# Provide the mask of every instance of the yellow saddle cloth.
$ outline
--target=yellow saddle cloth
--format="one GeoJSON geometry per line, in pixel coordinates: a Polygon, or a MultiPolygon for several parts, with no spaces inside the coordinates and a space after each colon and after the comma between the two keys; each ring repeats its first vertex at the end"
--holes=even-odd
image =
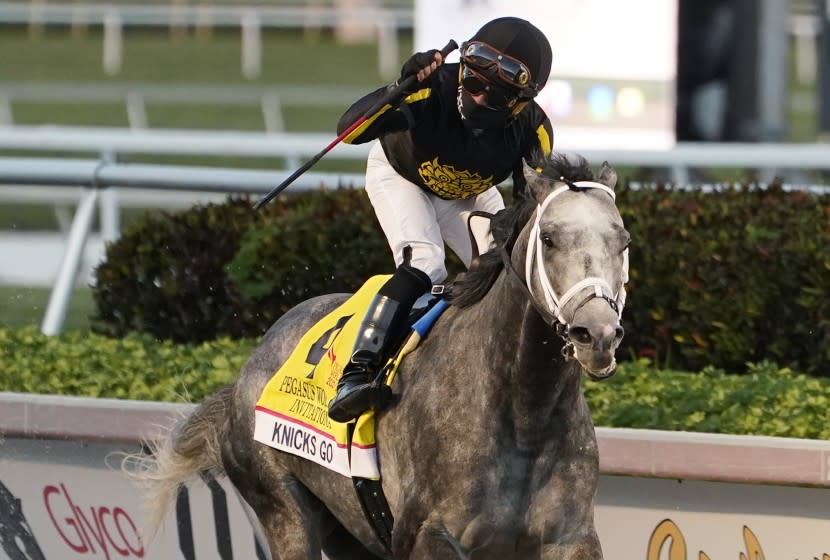
{"type": "MultiPolygon", "coordinates": [[[[354,295],[312,327],[302,338],[290,357],[266,385],[256,405],[254,439],[271,447],[306,458],[343,475],[379,480],[380,476],[376,447],[374,411],[368,411],[358,418],[351,438],[349,438],[349,424],[332,421],[327,414],[328,404],[335,395],[337,383],[350,357],[362,320],[373,297],[390,276],[380,275],[370,278],[354,295]]],[[[388,383],[395,377],[390,374],[388,383]]]]}

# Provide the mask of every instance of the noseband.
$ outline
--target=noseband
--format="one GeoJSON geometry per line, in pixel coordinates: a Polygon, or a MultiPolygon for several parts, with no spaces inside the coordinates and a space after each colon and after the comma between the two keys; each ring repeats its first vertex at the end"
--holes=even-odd
{"type": "MultiPolygon", "coordinates": [[[[525,264],[525,284],[532,297],[533,295],[532,279],[534,262],[548,312],[553,318],[552,323],[558,323],[557,328],[559,332],[567,333],[571,323],[563,315],[564,308],[576,295],[587,288],[593,288],[593,292],[575,307],[571,317],[571,322],[576,311],[592,299],[597,298],[604,299],[621,318],[625,299],[625,292],[622,288],[615,294],[607,282],[600,277],[588,277],[577,282],[559,297],[544,270],[542,248],[540,240],[540,225],[543,213],[554,199],[563,192],[573,189],[599,189],[605,191],[615,201],[615,193],[612,189],[601,183],[590,181],[581,181],[574,183],[568,183],[552,191],[537,208],[535,221],[529,236],[525,264]]],[[[628,268],[628,249],[624,251],[623,272],[624,277],[628,268]]]]}

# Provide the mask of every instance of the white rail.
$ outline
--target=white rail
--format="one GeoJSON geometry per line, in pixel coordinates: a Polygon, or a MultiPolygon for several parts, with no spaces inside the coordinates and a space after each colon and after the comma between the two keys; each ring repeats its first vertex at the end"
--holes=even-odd
{"type": "MultiPolygon", "coordinates": [[[[763,436],[735,435],[620,428],[596,427],[600,454],[600,469],[603,474],[694,480],[823,487],[830,487],[830,441],[763,436]]],[[[137,401],[0,392],[0,434],[12,438],[73,439],[89,441],[136,441],[153,436],[180,416],[193,410],[196,405],[137,401]]]]}
{"type": "MultiPolygon", "coordinates": [[[[286,169],[293,169],[328,145],[335,133],[279,133],[159,129],[139,130],[103,127],[24,126],[0,127],[0,150],[30,151],[34,154],[46,152],[89,152],[116,157],[120,154],[229,156],[284,159],[286,169]]],[[[672,171],[665,179],[680,184],[688,183],[689,168],[742,168],[762,171],[769,175],[781,171],[830,170],[830,144],[798,143],[679,143],[672,148],[664,150],[599,149],[559,143],[556,150],[568,152],[578,152],[592,162],[608,161],[614,165],[664,169],[672,171]]],[[[339,144],[326,156],[327,160],[364,160],[368,153],[368,146],[339,144]]]]}
{"type": "MultiPolygon", "coordinates": [[[[306,159],[320,151],[331,142],[336,134],[310,133],[266,133],[260,132],[157,129],[143,130],[103,127],[20,126],[0,127],[0,150],[30,151],[35,154],[46,152],[65,152],[69,153],[88,152],[115,157],[128,154],[229,156],[273,159],[282,158],[286,168],[297,168],[306,159]]],[[[327,159],[363,160],[368,154],[368,145],[355,146],[340,144],[327,155],[327,159]]]]}
{"type": "MultiPolygon", "coordinates": [[[[118,219],[118,201],[109,187],[189,191],[193,192],[266,193],[286,178],[291,173],[250,170],[139,164],[119,164],[105,159],[90,160],[28,158],[0,158],[0,184],[13,185],[57,185],[69,187],[83,187],[67,238],[66,247],[47,306],[41,329],[44,334],[55,335],[61,332],[74,285],[89,237],[96,205],[100,202],[103,237],[112,241],[117,235],[118,219]]],[[[343,185],[362,185],[363,175],[306,172],[291,185],[296,190],[343,185]]]]}
{"type": "Polygon", "coordinates": [[[270,133],[285,132],[285,107],[333,107],[343,110],[351,99],[358,99],[367,92],[367,88],[340,86],[335,89],[304,85],[267,86],[212,84],[188,85],[164,85],[149,83],[51,83],[47,82],[33,83],[1,82],[0,87],[0,126],[12,126],[15,122],[15,105],[22,102],[28,105],[37,103],[94,105],[100,103],[123,104],[130,129],[148,129],[147,104],[153,104],[237,106],[260,107],[264,131],[270,133]]]}
{"type": "MultiPolygon", "coordinates": [[[[68,235],[67,245],[41,328],[45,334],[56,334],[61,331],[72,288],[89,234],[95,205],[100,200],[104,239],[114,239],[118,233],[118,201],[110,188],[223,193],[265,193],[283,180],[304,161],[316,154],[331,141],[331,136],[323,134],[270,134],[246,132],[219,132],[168,130],[135,130],[46,127],[0,127],[0,150],[26,151],[35,154],[46,152],[94,152],[100,159],[89,160],[12,157],[0,158],[0,185],[25,185],[82,187],[79,203],[68,235]],[[279,171],[264,171],[164,165],[117,163],[117,156],[125,154],[247,156],[285,160],[285,168],[279,171]]],[[[612,165],[670,169],[677,184],[686,185],[688,168],[730,167],[764,170],[769,173],[784,170],[830,170],[830,145],[806,144],[680,144],[669,150],[640,151],[581,149],[577,146],[563,146],[560,151],[579,152],[595,164],[607,159],[612,165]]],[[[361,186],[363,174],[339,174],[306,172],[291,187],[297,189],[345,184],[361,186]]],[[[352,146],[340,144],[326,156],[331,159],[365,159],[369,146],[352,146]]],[[[811,190],[828,193],[827,187],[813,186],[811,190]]],[[[13,192],[3,199],[14,200],[13,192]]]]}

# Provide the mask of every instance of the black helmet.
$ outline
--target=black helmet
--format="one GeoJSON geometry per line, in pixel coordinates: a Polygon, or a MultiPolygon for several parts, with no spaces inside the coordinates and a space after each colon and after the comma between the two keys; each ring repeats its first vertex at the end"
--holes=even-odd
{"type": "Polygon", "coordinates": [[[528,21],[513,17],[503,17],[492,20],[483,26],[466,42],[462,45],[461,58],[463,63],[483,73],[492,79],[520,90],[528,97],[534,96],[547,82],[551,69],[552,53],[549,41],[541,31],[528,21]],[[493,58],[501,53],[510,58],[493,58]],[[492,47],[497,53],[488,52],[487,47],[492,47]],[[523,74],[523,70],[527,71],[530,75],[523,74]],[[515,65],[516,60],[521,64],[515,65]]]}

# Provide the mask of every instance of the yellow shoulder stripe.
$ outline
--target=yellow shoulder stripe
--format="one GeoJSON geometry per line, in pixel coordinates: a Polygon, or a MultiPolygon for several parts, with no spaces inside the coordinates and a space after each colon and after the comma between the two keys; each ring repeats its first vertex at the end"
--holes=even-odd
{"type": "MultiPolygon", "coordinates": [[[[375,121],[383,114],[392,108],[391,105],[387,104],[365,121],[357,128],[344,138],[343,142],[348,144],[358,137],[375,121]]],[[[431,88],[424,88],[409,95],[403,100],[408,104],[409,104],[429,98],[431,95],[431,88]]]]}
{"type": "Polygon", "coordinates": [[[374,121],[391,108],[392,105],[386,104],[379,110],[343,139],[343,142],[350,144],[353,140],[361,135],[374,121]]]}
{"type": "Polygon", "coordinates": [[[540,125],[536,131],[542,151],[544,156],[547,156],[551,153],[552,149],[550,137],[544,125],[540,125]]]}
{"type": "Polygon", "coordinates": [[[431,96],[431,88],[424,88],[409,95],[405,98],[405,102],[409,104],[415,102],[424,100],[431,96]]]}

